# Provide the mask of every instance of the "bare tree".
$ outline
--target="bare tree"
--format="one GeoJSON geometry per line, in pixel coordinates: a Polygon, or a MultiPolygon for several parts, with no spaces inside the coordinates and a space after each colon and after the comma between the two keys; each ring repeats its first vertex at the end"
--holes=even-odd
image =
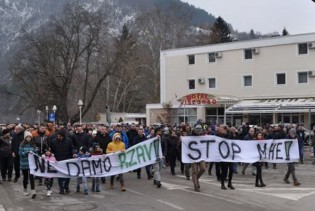
{"type": "Polygon", "coordinates": [[[58,108],[58,116],[64,123],[70,119],[73,122],[78,120],[79,116],[78,109],[74,109],[78,99],[83,99],[84,104],[83,109],[83,116],[89,111],[101,85],[108,76],[112,74],[115,58],[109,53],[111,47],[108,41],[107,26],[104,16],[100,13],[96,13],[89,12],[77,4],[72,4],[67,6],[62,16],[54,19],[42,28],[39,33],[25,33],[22,41],[23,45],[20,52],[15,57],[11,64],[10,70],[15,80],[23,91],[19,94],[21,98],[20,104],[24,109],[33,108],[44,108],[45,105],[51,105],[56,104],[58,108]]]}

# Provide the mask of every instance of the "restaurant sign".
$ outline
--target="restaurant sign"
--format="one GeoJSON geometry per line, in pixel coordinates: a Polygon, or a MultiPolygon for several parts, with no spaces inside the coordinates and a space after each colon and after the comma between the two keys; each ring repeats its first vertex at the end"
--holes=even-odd
{"type": "Polygon", "coordinates": [[[216,100],[214,95],[207,94],[203,93],[193,93],[195,94],[190,94],[183,97],[178,100],[179,101],[181,102],[181,105],[213,105],[217,103],[217,100],[216,100]]]}

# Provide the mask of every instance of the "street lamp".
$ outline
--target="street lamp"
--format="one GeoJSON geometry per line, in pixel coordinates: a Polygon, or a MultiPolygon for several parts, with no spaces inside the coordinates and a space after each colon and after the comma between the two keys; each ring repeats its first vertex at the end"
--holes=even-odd
{"type": "Polygon", "coordinates": [[[78,103],[80,114],[80,126],[82,123],[82,111],[83,101],[81,100],[79,100],[78,103]]]}
{"type": "Polygon", "coordinates": [[[41,121],[40,118],[41,110],[37,110],[38,118],[38,124],[39,126],[41,121]]]}
{"type": "Polygon", "coordinates": [[[48,118],[49,107],[47,106],[45,106],[46,116],[46,120],[48,123],[49,116],[48,118]]]}
{"type": "Polygon", "coordinates": [[[54,125],[56,120],[56,115],[55,115],[57,108],[57,106],[55,105],[53,105],[52,109],[54,113],[55,116],[54,121],[54,125]]]}

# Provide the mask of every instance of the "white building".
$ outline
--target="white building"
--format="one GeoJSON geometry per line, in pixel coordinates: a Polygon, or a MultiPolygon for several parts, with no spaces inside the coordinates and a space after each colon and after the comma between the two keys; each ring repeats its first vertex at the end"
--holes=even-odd
{"type": "Polygon", "coordinates": [[[147,123],[151,124],[158,121],[166,110],[162,105],[166,103],[173,106],[168,112],[171,116],[172,123],[179,123],[185,120],[190,123],[194,123],[197,119],[201,119],[212,124],[228,122],[237,125],[244,121],[253,124],[261,125],[267,123],[303,123],[307,126],[315,122],[315,85],[315,33],[305,34],[234,42],[188,48],[165,50],[160,52],[161,88],[161,104],[147,104],[147,123]],[[193,105],[182,105],[178,100],[187,95],[195,93],[205,93],[215,100],[215,104],[193,105]]]}

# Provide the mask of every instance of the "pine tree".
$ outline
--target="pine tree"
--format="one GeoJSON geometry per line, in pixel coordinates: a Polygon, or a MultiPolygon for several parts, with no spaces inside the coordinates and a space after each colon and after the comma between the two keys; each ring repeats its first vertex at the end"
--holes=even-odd
{"type": "Polygon", "coordinates": [[[210,42],[213,43],[218,43],[231,42],[231,30],[229,26],[224,20],[224,19],[219,16],[216,20],[214,24],[212,25],[210,35],[210,42]]]}
{"type": "Polygon", "coordinates": [[[288,32],[285,27],[282,31],[282,36],[290,35],[289,34],[288,32]]]}
{"type": "Polygon", "coordinates": [[[249,35],[250,39],[255,39],[256,37],[256,35],[253,29],[251,29],[249,35]]]}

